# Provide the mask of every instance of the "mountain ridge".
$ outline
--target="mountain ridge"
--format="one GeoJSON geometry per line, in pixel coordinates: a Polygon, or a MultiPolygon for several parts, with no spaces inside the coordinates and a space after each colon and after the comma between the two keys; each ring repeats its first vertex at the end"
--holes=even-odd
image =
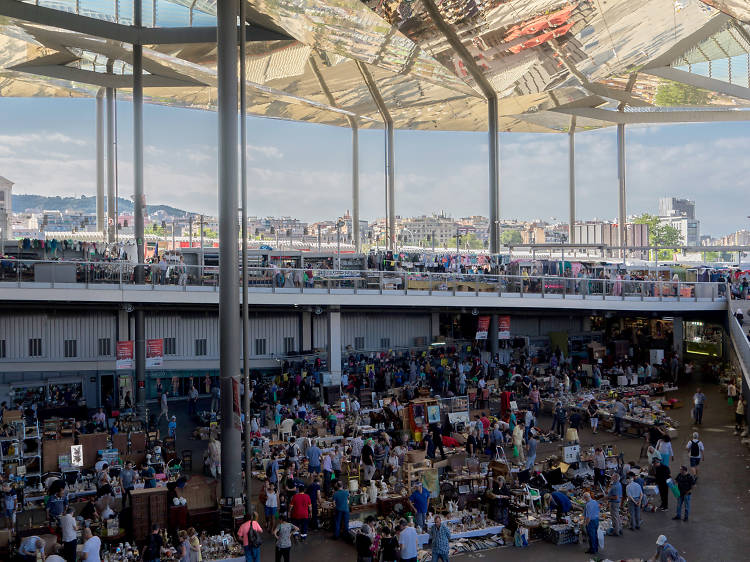
{"type": "MultiPolygon", "coordinates": [[[[46,210],[57,210],[63,212],[67,210],[72,210],[78,212],[96,214],[96,196],[71,197],[49,196],[30,194],[20,194],[12,193],[12,210],[17,213],[32,209],[41,211],[46,210]]],[[[162,210],[172,216],[184,216],[189,214],[198,215],[193,213],[164,204],[146,205],[146,213],[148,214],[162,210]]],[[[132,201],[119,197],[117,201],[117,207],[120,213],[125,212],[133,212],[134,206],[132,201]]]]}

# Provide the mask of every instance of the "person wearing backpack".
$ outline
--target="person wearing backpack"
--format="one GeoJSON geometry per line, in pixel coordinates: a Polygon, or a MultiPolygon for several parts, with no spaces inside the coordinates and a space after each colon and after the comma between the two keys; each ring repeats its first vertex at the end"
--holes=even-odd
{"type": "Polygon", "coordinates": [[[698,432],[694,432],[692,435],[692,439],[687,443],[686,448],[689,452],[689,464],[695,474],[697,475],[697,468],[703,457],[704,447],[702,441],[700,441],[698,432]]]}
{"type": "Polygon", "coordinates": [[[237,534],[243,545],[246,562],[260,562],[260,547],[262,543],[262,536],[263,530],[258,522],[258,512],[253,512],[248,520],[239,527],[237,534]]]}

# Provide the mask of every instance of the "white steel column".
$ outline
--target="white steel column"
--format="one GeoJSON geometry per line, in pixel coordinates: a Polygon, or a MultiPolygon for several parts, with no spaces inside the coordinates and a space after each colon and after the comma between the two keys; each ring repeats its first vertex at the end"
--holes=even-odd
{"type": "MultiPolygon", "coordinates": [[[[626,246],[626,175],[625,148],[625,124],[617,124],[617,131],[618,167],[619,193],[619,214],[618,218],[619,238],[619,245],[622,247],[626,246]]],[[[622,249],[622,258],[625,259],[626,251],[622,249]]]]}
{"type": "Polygon", "coordinates": [[[243,490],[241,474],[241,430],[239,413],[234,410],[235,396],[239,394],[238,376],[240,371],[240,325],[238,247],[238,118],[237,17],[237,0],[218,0],[217,5],[218,149],[219,228],[219,286],[220,290],[219,319],[221,415],[221,461],[222,465],[221,494],[224,513],[231,512],[235,499],[240,497],[243,490]]]}
{"type": "Polygon", "coordinates": [[[104,98],[105,92],[104,88],[100,88],[96,97],[96,221],[97,231],[102,233],[106,232],[106,227],[107,223],[105,213],[105,192],[104,187],[105,179],[105,136],[104,132],[105,124],[105,119],[104,98]]]}
{"type": "Polygon", "coordinates": [[[352,235],[356,254],[361,253],[360,213],[359,190],[359,157],[358,126],[356,120],[352,118],[350,122],[352,134],[352,235]]]}
{"type": "Polygon", "coordinates": [[[576,207],[575,190],[575,141],[576,117],[572,115],[569,131],[569,238],[568,240],[569,244],[576,244],[575,235],[576,207]]]}

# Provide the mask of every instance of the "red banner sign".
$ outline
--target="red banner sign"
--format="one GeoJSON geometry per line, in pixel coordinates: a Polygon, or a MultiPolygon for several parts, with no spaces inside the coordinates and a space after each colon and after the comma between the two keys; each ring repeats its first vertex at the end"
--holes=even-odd
{"type": "Polygon", "coordinates": [[[134,342],[130,340],[128,341],[118,341],[116,349],[116,369],[132,369],[134,365],[133,359],[134,357],[134,342]]]}
{"type": "Polygon", "coordinates": [[[511,320],[511,316],[498,316],[498,339],[510,339],[511,335],[510,330],[511,320]]]}
{"type": "Polygon", "coordinates": [[[164,339],[148,339],[146,342],[146,367],[155,367],[162,366],[163,362],[164,339]]]}
{"type": "Polygon", "coordinates": [[[488,335],[490,320],[490,316],[479,316],[478,319],[477,330],[475,338],[477,340],[487,340],[488,335]]]}

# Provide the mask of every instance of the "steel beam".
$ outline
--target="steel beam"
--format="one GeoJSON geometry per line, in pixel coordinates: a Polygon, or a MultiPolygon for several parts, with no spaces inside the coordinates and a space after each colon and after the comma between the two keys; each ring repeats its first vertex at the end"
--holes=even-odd
{"type": "Polygon", "coordinates": [[[437,29],[441,32],[451,47],[461,60],[488,102],[488,159],[489,179],[488,183],[489,199],[489,238],[490,254],[498,254],[500,247],[499,226],[500,209],[499,202],[499,177],[498,96],[495,90],[479,67],[470,51],[465,46],[452,27],[445,22],[434,0],[422,0],[423,5],[437,29]]]}
{"type": "Polygon", "coordinates": [[[488,184],[489,192],[489,248],[491,254],[498,254],[500,250],[500,244],[499,221],[500,216],[499,193],[499,144],[498,121],[498,100],[496,95],[487,98],[488,106],[488,138],[489,160],[489,180],[488,184]]]}
{"type": "MultiPolygon", "coordinates": [[[[251,506],[252,498],[252,488],[251,461],[252,457],[250,384],[249,361],[250,343],[249,322],[248,285],[248,240],[247,153],[246,115],[247,111],[246,96],[246,43],[245,34],[241,33],[240,52],[240,156],[242,223],[241,227],[242,245],[242,344],[243,355],[242,366],[244,390],[244,401],[243,408],[245,415],[244,440],[245,466],[245,482],[246,515],[250,516],[253,510],[251,506]]],[[[247,24],[246,0],[239,0],[240,26],[244,28],[247,24]]]]}
{"type": "Polygon", "coordinates": [[[396,250],[395,215],[395,196],[394,141],[394,127],[391,115],[375,81],[364,63],[355,61],[360,72],[377,107],[385,126],[385,155],[386,191],[386,250],[396,250]]]}
{"type": "Polygon", "coordinates": [[[569,235],[568,242],[575,245],[576,200],[575,167],[575,139],[576,117],[572,115],[570,127],[568,133],[569,139],[569,235]]]}
{"type": "Polygon", "coordinates": [[[669,80],[689,85],[706,90],[711,91],[746,100],[750,100],[750,88],[745,87],[708,77],[670,67],[660,67],[641,71],[645,74],[648,74],[669,80]]]}
{"type": "Polygon", "coordinates": [[[359,155],[358,126],[356,120],[351,119],[350,123],[352,136],[352,234],[354,239],[355,253],[361,253],[360,213],[359,188],[359,155]]]}
{"type": "MultiPolygon", "coordinates": [[[[135,270],[135,283],[144,284],[145,280],[145,256],[144,209],[145,205],[144,186],[144,167],[143,106],[143,49],[141,45],[133,45],[132,85],[133,117],[133,144],[134,156],[133,163],[134,171],[134,230],[137,252],[137,264],[135,270]]],[[[135,312],[135,347],[134,351],[136,388],[136,413],[142,419],[146,420],[146,392],[145,388],[146,380],[145,349],[145,312],[142,307],[138,307],[135,312]]],[[[142,16],[142,3],[137,1],[134,5],[134,24],[140,27],[142,16]]]]}
{"type": "MultiPolygon", "coordinates": [[[[116,75],[80,69],[62,65],[50,64],[44,65],[23,63],[9,68],[16,71],[39,76],[53,78],[108,88],[121,89],[131,88],[131,77],[126,75],[116,75]]],[[[157,87],[161,88],[176,87],[199,86],[210,85],[188,77],[176,78],[151,74],[142,77],[143,87],[157,87]]],[[[141,45],[133,45],[138,47],[142,49],[141,45]]]]}
{"type": "Polygon", "coordinates": [[[96,221],[97,231],[105,234],[107,222],[105,215],[105,192],[104,187],[105,179],[105,136],[104,132],[105,126],[104,89],[100,89],[97,93],[96,98],[96,221]]]}
{"type": "MultiPolygon", "coordinates": [[[[114,241],[115,237],[116,220],[115,211],[115,184],[116,180],[115,143],[115,105],[116,101],[115,96],[115,90],[112,88],[106,88],[107,135],[107,233],[106,240],[110,243],[114,241]]],[[[112,63],[111,61],[107,63],[107,71],[112,72],[112,63]]]]}
{"type": "MultiPolygon", "coordinates": [[[[28,22],[126,43],[142,45],[208,43],[215,43],[217,39],[217,27],[204,26],[192,27],[144,27],[136,25],[131,26],[36,5],[15,0],[0,0],[0,15],[28,22]]],[[[294,40],[293,38],[283,33],[256,26],[246,28],[246,41],[294,40]]],[[[237,42],[239,42],[239,28],[236,28],[237,42]]]]}
{"type": "MultiPolygon", "coordinates": [[[[617,129],[618,170],[619,192],[618,219],[619,241],[620,246],[627,246],[626,233],[626,171],[625,148],[625,124],[618,124],[617,129]]],[[[623,249],[622,254],[624,260],[626,253],[623,249]]]]}
{"type": "MultiPolygon", "coordinates": [[[[355,248],[355,253],[361,253],[361,238],[359,220],[360,215],[359,194],[359,162],[358,139],[358,124],[357,119],[353,116],[346,116],[352,131],[352,223],[355,248]]],[[[313,56],[310,56],[308,63],[330,105],[337,108],[340,107],[329,88],[313,56]]]]}
{"type": "Polygon", "coordinates": [[[242,492],[240,421],[234,410],[234,395],[238,390],[236,380],[240,370],[238,349],[240,349],[238,254],[237,246],[238,170],[237,154],[238,150],[237,126],[238,117],[237,70],[237,50],[234,32],[237,22],[237,4],[235,0],[218,0],[217,5],[217,25],[219,30],[217,46],[218,100],[219,131],[218,137],[219,238],[222,242],[219,249],[219,285],[220,289],[219,314],[221,417],[221,461],[222,465],[221,492],[225,508],[231,507],[242,492]]]}
{"type": "Polygon", "coordinates": [[[607,110],[596,108],[559,108],[549,111],[608,122],[615,124],[659,124],[682,123],[731,122],[745,122],[750,121],[750,111],[729,109],[721,110],[699,110],[693,111],[687,110],[665,111],[632,111],[628,112],[607,110]]]}

